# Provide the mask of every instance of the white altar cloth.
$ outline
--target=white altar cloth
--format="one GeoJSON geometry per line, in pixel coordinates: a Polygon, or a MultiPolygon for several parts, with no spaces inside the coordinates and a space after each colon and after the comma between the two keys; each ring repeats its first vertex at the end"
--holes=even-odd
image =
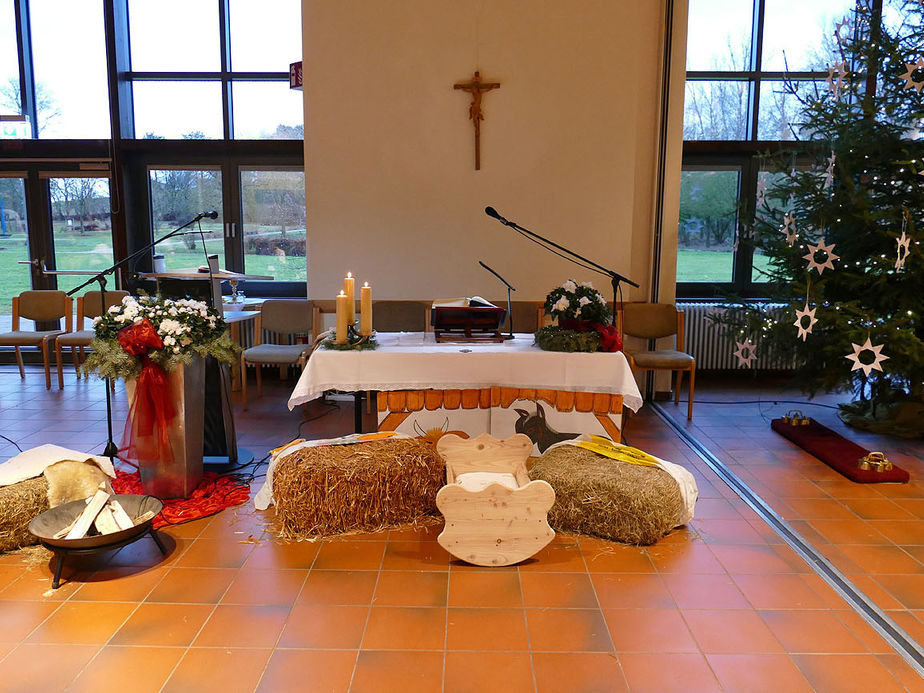
{"type": "Polygon", "coordinates": [[[430,389],[468,389],[494,387],[529,388],[602,393],[623,395],[623,404],[634,412],[642,406],[642,398],[626,358],[622,353],[566,353],[545,351],[534,345],[532,334],[517,334],[514,339],[499,343],[436,342],[433,333],[378,333],[378,349],[363,351],[341,351],[318,348],[313,352],[288,401],[289,409],[319,397],[327,390],[358,391],[372,390],[383,391],[430,389]]]}

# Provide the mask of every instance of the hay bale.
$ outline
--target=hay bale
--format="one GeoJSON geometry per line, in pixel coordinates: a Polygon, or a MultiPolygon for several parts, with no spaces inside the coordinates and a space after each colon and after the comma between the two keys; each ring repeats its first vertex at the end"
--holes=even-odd
{"type": "Polygon", "coordinates": [[[554,529],[592,535],[636,545],[651,545],[675,528],[683,507],[679,484],[666,472],[657,468],[635,465],[607,458],[585,449],[566,445],[549,451],[536,461],[529,470],[530,478],[546,480],[555,490],[556,500],[548,515],[549,523],[554,529]]]}
{"type": "Polygon", "coordinates": [[[40,476],[0,488],[0,552],[4,552],[38,543],[38,539],[28,531],[28,524],[33,518],[49,508],[47,497],[48,483],[44,476],[40,476]]]}
{"type": "Polygon", "coordinates": [[[438,513],[435,503],[436,494],[445,483],[445,465],[432,445],[416,440],[401,439],[375,441],[351,445],[314,447],[297,450],[281,460],[274,471],[273,492],[276,508],[276,519],[282,538],[302,538],[356,531],[373,531],[414,521],[419,517],[438,513]]]}

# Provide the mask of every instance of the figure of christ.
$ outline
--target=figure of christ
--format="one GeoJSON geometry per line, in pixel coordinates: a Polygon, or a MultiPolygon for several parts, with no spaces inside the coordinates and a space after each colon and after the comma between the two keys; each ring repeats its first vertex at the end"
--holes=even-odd
{"type": "Polygon", "coordinates": [[[500,83],[496,82],[481,82],[480,73],[475,71],[473,78],[470,82],[454,84],[454,89],[465,91],[472,95],[472,101],[469,109],[470,119],[473,123],[475,131],[475,169],[480,171],[480,121],[484,120],[484,116],[481,103],[483,93],[500,87],[500,83]]]}

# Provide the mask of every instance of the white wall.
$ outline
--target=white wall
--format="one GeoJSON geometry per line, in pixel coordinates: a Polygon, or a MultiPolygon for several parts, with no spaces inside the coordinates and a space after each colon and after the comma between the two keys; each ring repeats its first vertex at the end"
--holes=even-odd
{"type": "Polygon", "coordinates": [[[663,6],[661,0],[303,0],[309,297],[332,298],[348,269],[373,285],[376,298],[425,299],[476,294],[501,297],[499,283],[476,264],[483,259],[518,287],[516,299],[539,299],[568,276],[581,280],[597,278],[535,246],[482,213],[487,204],[516,221],[638,281],[643,287],[625,297],[647,300],[651,260],[663,6]],[[473,168],[473,129],[468,118],[469,95],[451,88],[455,82],[468,80],[478,68],[484,80],[499,81],[502,88],[485,94],[481,172],[473,168]]]}

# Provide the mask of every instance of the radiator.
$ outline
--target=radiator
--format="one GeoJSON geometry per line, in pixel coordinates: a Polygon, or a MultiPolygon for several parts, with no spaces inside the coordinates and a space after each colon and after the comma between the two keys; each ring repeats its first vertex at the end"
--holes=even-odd
{"type": "MultiPolygon", "coordinates": [[[[678,302],[676,307],[684,312],[685,322],[685,351],[696,359],[697,370],[738,370],[738,359],[734,356],[735,346],[734,340],[724,337],[721,332],[721,326],[712,322],[708,316],[724,312],[725,304],[717,302],[678,302]]],[[[777,357],[773,358],[766,354],[757,343],[757,358],[752,366],[754,370],[792,370],[792,365],[777,357]]],[[[771,308],[771,315],[776,308],[782,314],[784,304],[774,304],[771,308]]]]}

